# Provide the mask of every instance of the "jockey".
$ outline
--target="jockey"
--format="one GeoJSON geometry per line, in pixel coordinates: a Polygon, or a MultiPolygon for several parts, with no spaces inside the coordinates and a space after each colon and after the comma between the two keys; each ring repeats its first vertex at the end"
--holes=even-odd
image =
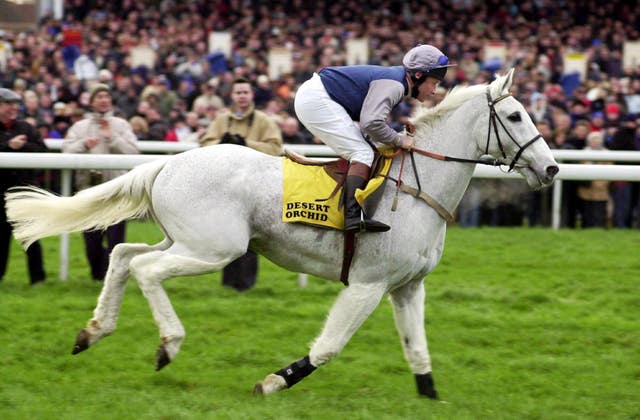
{"type": "Polygon", "coordinates": [[[373,142],[387,144],[409,150],[413,145],[412,137],[400,134],[387,125],[387,118],[394,107],[408,96],[422,102],[434,93],[438,84],[445,77],[449,63],[447,56],[432,45],[417,45],[403,57],[403,66],[388,67],[369,65],[326,67],[302,84],[295,94],[295,110],[298,118],[311,133],[333,149],[337,154],[350,162],[349,168],[344,187],[345,207],[345,232],[365,231],[370,232],[383,232],[389,230],[389,226],[366,216],[354,196],[357,189],[364,189],[368,181],[375,153],[365,139],[367,135],[373,142]]]}

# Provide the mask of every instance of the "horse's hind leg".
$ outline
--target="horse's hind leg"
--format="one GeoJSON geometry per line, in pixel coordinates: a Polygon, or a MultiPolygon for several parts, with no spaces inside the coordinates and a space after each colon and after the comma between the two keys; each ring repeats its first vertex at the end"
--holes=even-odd
{"type": "Polygon", "coordinates": [[[185,335],[185,330],[173,308],[171,303],[161,283],[166,279],[177,276],[196,275],[220,270],[244,252],[240,251],[233,254],[229,252],[215,262],[209,262],[198,258],[175,254],[176,250],[172,248],[166,251],[157,251],[137,256],[130,262],[130,268],[150,306],[154,318],[160,330],[161,344],[158,349],[156,363],[156,370],[159,370],[168,364],[177,354],[185,335]]]}
{"type": "Polygon", "coordinates": [[[424,283],[422,278],[410,282],[389,294],[393,305],[396,326],[400,336],[405,356],[416,379],[419,394],[434,399],[439,398],[433,382],[431,365],[424,325],[424,304],[425,296],[424,283]]]}
{"type": "Polygon", "coordinates": [[[108,269],[100,296],[92,318],[85,329],[81,330],[76,339],[72,354],[76,354],[85,350],[97,341],[113,332],[115,328],[129,273],[129,263],[136,256],[156,250],[165,250],[172,244],[168,238],[160,243],[152,246],[140,243],[134,244],[121,243],[115,246],[111,254],[108,269]]]}
{"type": "Polygon", "coordinates": [[[385,292],[385,285],[381,283],[371,284],[362,284],[354,283],[342,291],[331,310],[320,335],[311,346],[310,355],[268,376],[254,387],[254,394],[269,394],[292,386],[310,374],[318,367],[327,363],[337,356],[360,326],[368,317],[378,305],[385,292]]]}

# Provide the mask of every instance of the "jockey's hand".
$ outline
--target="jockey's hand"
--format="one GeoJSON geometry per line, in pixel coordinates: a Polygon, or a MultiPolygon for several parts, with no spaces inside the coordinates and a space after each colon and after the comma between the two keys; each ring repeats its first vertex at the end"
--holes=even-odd
{"type": "Polygon", "coordinates": [[[405,125],[405,132],[409,135],[413,136],[415,133],[415,127],[412,123],[408,122],[405,125]]]}
{"type": "Polygon", "coordinates": [[[398,147],[404,149],[409,150],[413,147],[414,143],[414,138],[411,136],[401,135],[399,140],[398,147]]]}

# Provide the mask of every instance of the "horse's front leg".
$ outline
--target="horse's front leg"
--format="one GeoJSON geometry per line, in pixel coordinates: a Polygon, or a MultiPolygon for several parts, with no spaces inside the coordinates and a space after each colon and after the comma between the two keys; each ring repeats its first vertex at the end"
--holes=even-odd
{"type": "Polygon", "coordinates": [[[400,336],[405,356],[416,379],[419,394],[434,399],[438,399],[432,376],[432,371],[424,324],[424,310],[425,292],[423,278],[412,281],[393,291],[390,296],[394,311],[396,326],[400,336]]]}
{"type": "Polygon", "coordinates": [[[292,386],[310,374],[318,367],[327,363],[338,355],[356,331],[378,305],[385,292],[385,285],[380,282],[375,284],[352,284],[341,292],[331,310],[320,335],[313,343],[309,355],[274,373],[269,375],[255,386],[253,394],[269,394],[292,386]]]}

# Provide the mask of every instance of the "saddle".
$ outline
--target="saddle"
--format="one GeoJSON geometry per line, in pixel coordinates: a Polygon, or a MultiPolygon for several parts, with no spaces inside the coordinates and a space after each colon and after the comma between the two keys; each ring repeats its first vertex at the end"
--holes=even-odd
{"type": "MultiPolygon", "coordinates": [[[[326,161],[306,158],[289,150],[285,150],[283,182],[283,206],[282,221],[287,222],[297,222],[320,227],[342,230],[344,226],[344,197],[342,193],[350,162],[342,158],[326,161]]],[[[356,199],[369,215],[373,215],[384,191],[385,179],[391,165],[391,158],[376,151],[369,181],[365,190],[357,190],[356,199]]],[[[348,274],[351,261],[355,251],[356,241],[356,234],[352,232],[344,234],[344,246],[341,281],[348,286],[348,274]]]]}
{"type": "MultiPolygon", "coordinates": [[[[350,162],[341,158],[335,160],[325,161],[306,158],[286,149],[285,154],[283,180],[283,206],[282,221],[287,222],[296,222],[338,230],[342,230],[344,226],[344,219],[343,212],[344,198],[342,193],[350,162]],[[322,214],[316,214],[311,212],[318,212],[322,214]]],[[[390,167],[391,159],[378,155],[374,160],[369,181],[365,189],[357,191],[356,198],[361,206],[366,209],[367,214],[373,215],[378,204],[383,191],[384,180],[390,167]]]]}

